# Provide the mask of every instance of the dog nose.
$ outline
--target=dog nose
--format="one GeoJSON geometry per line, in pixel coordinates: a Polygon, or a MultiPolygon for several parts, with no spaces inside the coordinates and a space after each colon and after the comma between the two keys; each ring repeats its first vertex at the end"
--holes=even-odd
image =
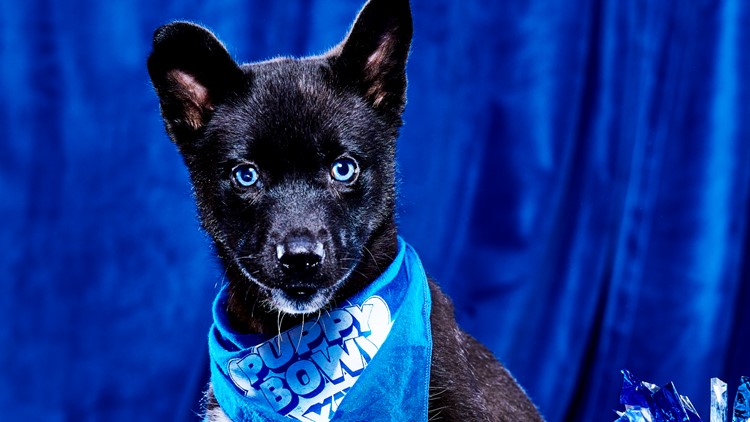
{"type": "Polygon", "coordinates": [[[284,271],[297,275],[300,275],[311,272],[317,268],[323,261],[325,254],[323,244],[305,237],[292,237],[277,245],[276,251],[278,261],[284,271]]]}

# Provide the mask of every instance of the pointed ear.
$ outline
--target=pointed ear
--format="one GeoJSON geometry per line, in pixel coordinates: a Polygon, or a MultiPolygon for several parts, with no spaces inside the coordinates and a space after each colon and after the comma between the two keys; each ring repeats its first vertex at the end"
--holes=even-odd
{"type": "Polygon", "coordinates": [[[405,105],[406,83],[405,69],[413,31],[409,0],[370,0],[361,10],[345,40],[329,52],[327,56],[338,79],[364,97],[375,109],[401,113],[405,105]]]}
{"type": "Polygon", "coordinates": [[[162,114],[168,132],[173,141],[179,142],[185,137],[193,136],[206,124],[216,104],[222,101],[229,92],[241,84],[244,75],[220,41],[208,30],[200,26],[186,22],[176,22],[159,27],[154,33],[153,48],[148,60],[148,69],[151,80],[159,96],[162,114]]]}

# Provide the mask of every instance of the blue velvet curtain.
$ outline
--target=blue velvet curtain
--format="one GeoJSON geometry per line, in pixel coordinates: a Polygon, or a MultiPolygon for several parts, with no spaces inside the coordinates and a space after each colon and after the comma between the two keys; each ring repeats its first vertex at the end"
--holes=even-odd
{"type": "MultiPolygon", "coordinates": [[[[399,220],[403,236],[418,249],[428,270],[454,298],[459,323],[486,344],[510,368],[550,421],[605,421],[614,419],[622,367],[660,385],[672,380],[708,420],[708,378],[718,376],[729,382],[732,395],[741,374],[750,375],[749,245],[750,149],[750,4],[743,0],[606,1],[602,0],[412,0],[416,32],[409,67],[409,101],[399,146],[400,184],[399,220]]],[[[223,278],[205,235],[199,231],[186,170],[164,132],[145,67],[153,29],[169,20],[189,19],[214,28],[240,62],[321,52],[340,40],[361,4],[350,0],[247,0],[102,2],[93,0],[0,2],[0,269],[0,407],[4,420],[192,420],[207,374],[206,341],[211,299],[223,278]]]]}

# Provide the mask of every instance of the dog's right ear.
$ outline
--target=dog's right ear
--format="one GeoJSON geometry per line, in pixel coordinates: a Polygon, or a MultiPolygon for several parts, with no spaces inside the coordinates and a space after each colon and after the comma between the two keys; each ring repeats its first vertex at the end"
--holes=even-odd
{"type": "Polygon", "coordinates": [[[411,42],[413,27],[409,0],[369,0],[362,8],[346,38],[325,55],[331,64],[339,80],[359,94],[375,109],[394,112],[400,115],[404,108],[407,82],[405,73],[407,59],[411,42]]]}
{"type": "Polygon", "coordinates": [[[167,131],[174,142],[178,144],[194,137],[197,132],[205,126],[216,104],[220,103],[232,90],[237,88],[243,81],[243,73],[222,44],[210,31],[200,26],[186,22],[176,22],[159,27],[154,33],[153,48],[148,60],[148,69],[150,77],[160,99],[161,109],[167,131]]]}

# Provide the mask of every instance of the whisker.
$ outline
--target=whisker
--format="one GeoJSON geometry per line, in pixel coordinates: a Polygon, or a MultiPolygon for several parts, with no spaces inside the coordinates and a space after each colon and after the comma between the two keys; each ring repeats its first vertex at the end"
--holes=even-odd
{"type": "Polygon", "coordinates": [[[379,271],[380,272],[382,272],[380,265],[375,257],[369,249],[365,246],[363,246],[363,249],[369,254],[379,271]]]}
{"type": "Polygon", "coordinates": [[[447,408],[447,406],[443,406],[445,407],[442,407],[434,409],[430,409],[430,413],[432,413],[433,411],[437,412],[433,414],[428,418],[428,421],[431,421],[438,420],[440,415],[441,414],[443,410],[447,408]]]}
{"type": "Polygon", "coordinates": [[[304,332],[305,314],[302,314],[302,322],[300,326],[300,333],[297,345],[295,349],[295,351],[299,349],[301,342],[302,336],[303,330],[304,332]]]}
{"type": "Polygon", "coordinates": [[[278,341],[278,349],[280,352],[281,348],[281,322],[283,318],[282,313],[282,312],[279,308],[277,315],[277,321],[278,333],[277,337],[278,341]]]}

